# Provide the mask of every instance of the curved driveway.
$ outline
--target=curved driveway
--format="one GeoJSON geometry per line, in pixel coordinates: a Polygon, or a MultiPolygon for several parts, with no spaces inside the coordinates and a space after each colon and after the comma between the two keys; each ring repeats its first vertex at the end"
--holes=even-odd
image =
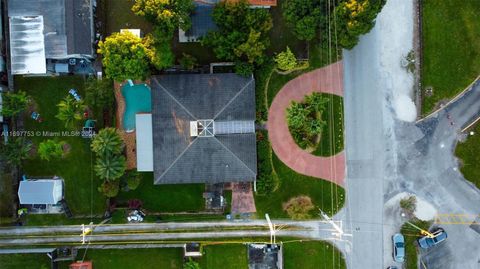
{"type": "Polygon", "coordinates": [[[310,176],[321,178],[343,186],[345,177],[345,155],[343,151],[332,157],[325,157],[315,156],[306,151],[302,150],[295,142],[289,131],[286,118],[286,108],[294,101],[301,102],[305,95],[309,95],[313,92],[323,92],[343,96],[343,63],[340,61],[330,65],[304,74],[288,82],[275,97],[269,109],[268,126],[269,136],[273,150],[280,160],[292,169],[299,173],[310,176]]]}

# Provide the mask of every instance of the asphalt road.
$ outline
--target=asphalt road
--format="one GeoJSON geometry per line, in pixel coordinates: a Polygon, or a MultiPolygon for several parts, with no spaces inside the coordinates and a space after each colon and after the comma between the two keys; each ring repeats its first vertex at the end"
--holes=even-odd
{"type": "MultiPolygon", "coordinates": [[[[478,82],[464,95],[428,119],[417,123],[409,123],[397,120],[391,100],[394,89],[385,84],[384,75],[391,75],[391,66],[381,64],[382,60],[375,47],[379,37],[374,27],[371,33],[361,38],[359,45],[350,51],[344,51],[345,119],[346,141],[347,179],[346,183],[347,197],[346,207],[335,218],[344,220],[346,232],[352,233],[351,243],[337,244],[346,254],[347,264],[349,269],[384,268],[394,264],[392,257],[391,236],[398,231],[404,221],[397,206],[389,207],[384,206],[391,198],[402,192],[412,193],[433,205],[439,213],[480,215],[480,191],[464,179],[459,171],[458,162],[454,155],[455,143],[465,135],[459,131],[480,115],[480,86],[478,82]]],[[[480,269],[480,225],[441,225],[448,233],[448,240],[438,247],[422,253],[421,258],[428,268],[469,269],[480,269]]],[[[398,60],[403,56],[399,51],[398,60]]]]}

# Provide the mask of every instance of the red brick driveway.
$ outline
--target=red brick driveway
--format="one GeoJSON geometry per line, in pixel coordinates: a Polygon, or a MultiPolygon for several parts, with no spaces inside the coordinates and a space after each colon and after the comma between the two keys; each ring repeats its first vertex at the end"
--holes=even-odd
{"type": "Polygon", "coordinates": [[[330,65],[304,74],[288,82],[275,97],[269,110],[267,127],[269,132],[269,137],[274,151],[281,161],[297,172],[306,175],[321,178],[343,186],[345,178],[345,156],[344,151],[330,157],[323,157],[315,156],[301,149],[295,142],[288,129],[286,117],[286,110],[292,101],[299,101],[303,100],[304,96],[314,92],[321,92],[334,94],[343,96],[343,66],[341,61],[330,65]]]}

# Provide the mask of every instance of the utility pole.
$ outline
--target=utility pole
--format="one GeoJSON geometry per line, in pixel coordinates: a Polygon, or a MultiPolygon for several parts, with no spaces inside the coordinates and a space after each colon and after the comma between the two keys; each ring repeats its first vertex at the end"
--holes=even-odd
{"type": "Polygon", "coordinates": [[[332,226],[336,232],[335,232],[331,234],[337,237],[340,238],[343,236],[352,236],[352,234],[345,234],[342,228],[338,225],[325,213],[320,209],[320,214],[328,223],[332,225],[332,226]]]}
{"type": "Polygon", "coordinates": [[[265,214],[266,219],[270,230],[270,242],[271,244],[275,244],[275,229],[272,223],[268,214],[265,214]]]}

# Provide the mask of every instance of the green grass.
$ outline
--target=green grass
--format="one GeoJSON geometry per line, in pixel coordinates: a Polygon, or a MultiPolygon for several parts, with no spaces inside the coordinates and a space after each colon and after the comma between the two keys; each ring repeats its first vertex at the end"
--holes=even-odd
{"type": "Polygon", "coordinates": [[[12,177],[9,171],[0,169],[0,198],[0,225],[5,224],[12,222],[13,210],[12,206],[14,201],[13,192],[12,177]]]}
{"type": "MultiPolygon", "coordinates": [[[[420,234],[420,231],[419,231],[408,224],[406,222],[401,228],[401,232],[405,239],[405,251],[406,251],[404,267],[406,269],[417,269],[418,257],[417,249],[417,245],[416,241],[420,234]]],[[[431,224],[432,223],[416,219],[410,222],[414,223],[413,224],[423,229],[428,230],[431,224]]]]}
{"type": "Polygon", "coordinates": [[[431,112],[439,101],[451,98],[461,91],[473,81],[480,73],[480,21],[477,16],[480,10],[480,1],[476,1],[446,0],[442,1],[432,0],[424,0],[423,5],[423,59],[422,82],[423,88],[429,87],[433,87],[433,96],[430,97],[424,96],[422,111],[423,115],[431,112]]]}
{"type": "Polygon", "coordinates": [[[211,245],[203,247],[203,257],[199,261],[202,269],[218,269],[222,268],[235,269],[243,269],[248,268],[247,251],[247,247],[242,244],[224,244],[220,245],[211,245]]]}
{"type": "Polygon", "coordinates": [[[317,156],[331,156],[336,154],[342,151],[344,147],[343,108],[343,98],[339,96],[335,95],[322,93],[323,96],[328,98],[329,102],[327,103],[325,111],[322,112],[322,117],[326,122],[326,126],[323,131],[320,140],[320,142],[312,153],[317,156]]]}
{"type": "Polygon", "coordinates": [[[192,184],[170,185],[153,185],[153,173],[144,173],[142,181],[139,187],[133,191],[119,193],[117,199],[121,202],[125,202],[130,199],[140,199],[143,203],[143,207],[149,211],[158,212],[196,212],[204,209],[204,200],[202,196],[205,186],[204,184],[192,184]]]}
{"type": "MultiPolygon", "coordinates": [[[[273,154],[273,166],[280,180],[280,187],[273,193],[266,196],[255,195],[255,199],[258,216],[262,216],[267,213],[274,218],[288,218],[288,215],[283,211],[282,204],[286,202],[291,198],[296,196],[303,195],[309,196],[314,204],[325,212],[330,215],[334,214],[343,207],[345,195],[344,189],[333,183],[320,179],[299,174],[294,171],[281,162],[275,154],[273,154]]],[[[311,212],[311,217],[318,217],[318,211],[311,212]]]]}
{"type": "MultiPolygon", "coordinates": [[[[107,249],[103,250],[95,249],[88,249],[85,261],[93,261],[93,268],[108,269],[151,269],[155,268],[162,269],[183,269],[183,250],[180,248],[152,248],[148,249],[107,249]]],[[[62,262],[59,266],[60,269],[67,269],[70,262],[62,262]]],[[[84,255],[84,251],[80,250],[77,256],[77,259],[81,259],[84,255]]]]}
{"type": "Polygon", "coordinates": [[[133,29],[141,29],[143,34],[149,33],[152,29],[152,25],[142,17],[134,14],[131,9],[135,1],[133,0],[108,0],[100,2],[105,2],[103,7],[105,11],[106,24],[106,28],[107,36],[114,32],[118,32],[122,29],[128,28],[133,29]]]}
{"type": "Polygon", "coordinates": [[[461,160],[461,165],[460,169],[465,178],[471,182],[479,188],[480,188],[480,165],[479,167],[480,159],[480,124],[476,124],[472,131],[476,134],[472,136],[468,136],[467,141],[458,143],[455,151],[455,155],[461,160]]]}
{"type": "Polygon", "coordinates": [[[0,268],[5,269],[46,269],[50,268],[50,258],[45,254],[0,254],[0,268]]]}
{"type": "MultiPolygon", "coordinates": [[[[97,187],[101,184],[101,180],[96,177],[93,171],[92,166],[93,159],[89,145],[90,141],[77,136],[47,137],[42,134],[27,138],[32,140],[34,144],[38,146],[41,141],[54,138],[67,143],[71,146],[71,150],[67,156],[63,159],[47,161],[41,160],[36,156],[32,159],[28,160],[23,163],[23,169],[27,176],[42,177],[51,177],[55,175],[62,177],[65,181],[65,198],[73,214],[90,214],[91,210],[94,214],[101,214],[104,209],[105,197],[97,191],[97,187]]],[[[25,130],[39,132],[58,132],[65,131],[64,123],[55,117],[58,111],[56,105],[67,95],[70,88],[76,88],[81,96],[84,96],[84,78],[76,76],[61,76],[59,77],[15,77],[15,84],[17,89],[26,91],[32,97],[36,104],[36,111],[43,117],[43,122],[40,123],[33,120],[27,114],[24,119],[25,130]]]]}
{"type": "Polygon", "coordinates": [[[284,265],[284,269],[295,269],[299,268],[304,269],[341,269],[346,268],[345,260],[340,252],[330,244],[322,241],[308,241],[306,242],[301,242],[287,243],[283,245],[284,265]]]}

